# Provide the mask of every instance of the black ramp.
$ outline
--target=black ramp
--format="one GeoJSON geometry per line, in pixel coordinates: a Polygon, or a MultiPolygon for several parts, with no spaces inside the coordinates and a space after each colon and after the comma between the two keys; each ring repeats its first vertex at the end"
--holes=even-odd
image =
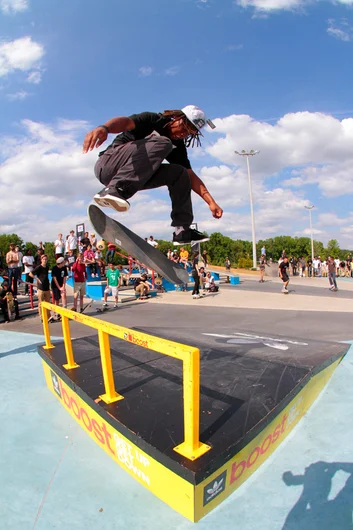
{"type": "Polygon", "coordinates": [[[188,272],[177,264],[167,259],[167,257],[133,232],[117,221],[110,218],[104,212],[94,205],[90,205],[88,211],[89,218],[96,232],[104,239],[114,243],[119,247],[123,249],[136,259],[149,268],[154,270],[163,277],[174,284],[182,284],[188,282],[188,272]]]}

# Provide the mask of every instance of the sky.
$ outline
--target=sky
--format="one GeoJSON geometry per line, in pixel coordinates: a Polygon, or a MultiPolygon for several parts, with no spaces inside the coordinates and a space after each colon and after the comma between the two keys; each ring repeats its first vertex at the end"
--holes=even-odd
{"type": "MultiPolygon", "coordinates": [[[[213,219],[206,203],[193,193],[194,215],[199,231],[220,232],[234,239],[252,239],[248,178],[245,158],[234,154],[236,150],[259,150],[250,160],[256,235],[257,240],[283,235],[310,236],[308,206],[314,205],[312,216],[314,238],[325,242],[337,238],[341,247],[353,249],[353,100],[353,0],[136,0],[128,2],[117,0],[0,0],[0,233],[18,233],[26,242],[53,241],[59,232],[65,235],[82,222],[91,231],[86,209],[101,186],[92,172],[99,150],[82,154],[82,142],[87,131],[111,118],[145,111],[160,112],[193,104],[200,106],[215,123],[216,130],[205,130],[201,148],[188,149],[193,170],[200,176],[224,212],[222,219],[213,219]]],[[[130,211],[119,214],[109,209],[105,211],[141,236],[171,240],[170,201],[167,188],[138,192],[131,200],[130,211]]],[[[109,134],[108,145],[115,137],[109,134]]]]}

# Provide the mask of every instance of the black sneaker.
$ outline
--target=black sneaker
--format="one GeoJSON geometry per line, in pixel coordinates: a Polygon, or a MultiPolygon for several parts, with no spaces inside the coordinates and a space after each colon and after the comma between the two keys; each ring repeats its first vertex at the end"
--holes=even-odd
{"type": "Polygon", "coordinates": [[[110,207],[120,212],[123,212],[128,210],[130,206],[129,202],[125,199],[120,191],[114,188],[105,187],[98,193],[93,197],[96,203],[101,206],[106,207],[110,207]]]}
{"type": "Polygon", "coordinates": [[[204,242],[209,240],[209,237],[207,237],[202,233],[194,229],[188,228],[186,228],[178,234],[173,233],[173,242],[175,245],[179,245],[200,242],[198,243],[204,242]]]}

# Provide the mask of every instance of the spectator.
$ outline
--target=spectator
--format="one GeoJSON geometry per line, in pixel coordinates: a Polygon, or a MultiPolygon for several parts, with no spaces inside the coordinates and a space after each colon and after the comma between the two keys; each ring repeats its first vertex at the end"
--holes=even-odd
{"type": "Polygon", "coordinates": [[[18,254],[15,250],[15,244],[11,243],[9,252],[6,255],[6,261],[8,268],[8,283],[13,292],[13,296],[17,299],[17,294],[18,272],[19,268],[18,266],[19,262],[19,258],[18,254]]]}
{"type": "Polygon", "coordinates": [[[88,243],[87,248],[84,252],[84,261],[86,266],[90,273],[92,278],[94,277],[98,277],[97,270],[97,268],[95,260],[95,254],[92,249],[90,243],[89,245],[88,243]]]}
{"type": "Polygon", "coordinates": [[[148,240],[147,242],[152,246],[155,248],[159,247],[158,246],[158,242],[154,240],[153,236],[151,235],[148,240]]]}
{"type": "Polygon", "coordinates": [[[193,255],[192,262],[192,276],[194,280],[194,287],[192,293],[193,298],[196,299],[200,298],[200,294],[199,290],[200,284],[200,274],[198,265],[199,257],[199,252],[195,251],[193,255]]]}
{"type": "Polygon", "coordinates": [[[311,258],[308,258],[307,263],[308,273],[308,277],[312,277],[313,269],[313,262],[311,258]]]}
{"type": "Polygon", "coordinates": [[[73,310],[77,312],[78,302],[78,297],[80,297],[80,312],[82,312],[84,305],[84,297],[86,294],[86,281],[87,277],[86,268],[83,257],[83,253],[79,253],[77,258],[71,269],[73,273],[74,281],[74,305],[73,310]]]}
{"type": "Polygon", "coordinates": [[[205,283],[205,289],[209,292],[218,292],[219,288],[215,283],[214,277],[211,274],[211,272],[207,272],[206,274],[205,283]]]}
{"type": "Polygon", "coordinates": [[[74,251],[70,249],[66,258],[66,260],[69,271],[71,271],[72,267],[76,260],[74,253],[74,251]]]}
{"type": "MultiPolygon", "coordinates": [[[[200,268],[199,266],[199,276],[200,288],[204,290],[205,288],[206,274],[205,269],[202,265],[200,268]]],[[[200,296],[203,296],[203,294],[200,294],[200,296]]]]}
{"type": "Polygon", "coordinates": [[[64,255],[64,249],[65,245],[64,243],[62,234],[58,234],[58,237],[54,244],[55,248],[55,257],[56,261],[59,257],[63,257],[64,255]]]}
{"type": "Polygon", "coordinates": [[[336,265],[335,261],[332,256],[329,256],[328,261],[328,277],[330,286],[330,290],[334,291],[338,290],[337,286],[336,277],[336,265]]]}
{"type": "Polygon", "coordinates": [[[31,249],[28,249],[25,256],[24,255],[23,259],[25,278],[26,283],[25,284],[25,295],[28,295],[29,289],[29,285],[27,284],[33,284],[33,279],[30,275],[34,268],[34,256],[33,258],[31,249]]]}
{"type": "Polygon", "coordinates": [[[93,251],[95,252],[97,248],[97,240],[95,234],[96,233],[91,233],[89,238],[91,246],[93,251]]]}
{"type": "Polygon", "coordinates": [[[229,257],[226,257],[225,262],[225,267],[226,271],[230,271],[231,265],[231,261],[230,263],[229,257]]]}
{"type": "Polygon", "coordinates": [[[105,261],[108,264],[113,262],[114,256],[116,249],[116,245],[110,242],[108,242],[106,257],[105,261]]]}
{"type": "MultiPolygon", "coordinates": [[[[65,260],[62,256],[56,260],[56,265],[52,269],[52,279],[51,284],[54,300],[55,305],[59,306],[61,298],[63,307],[67,307],[66,298],[66,279],[68,275],[67,269],[65,265],[65,260]]],[[[60,315],[56,315],[56,320],[61,320],[60,315]]],[[[50,319],[54,321],[54,316],[50,319]]]]}
{"type": "Polygon", "coordinates": [[[97,247],[96,251],[94,252],[94,256],[96,264],[100,271],[101,277],[103,277],[105,273],[105,264],[101,250],[97,247]]]}
{"type": "Polygon", "coordinates": [[[68,239],[68,250],[72,250],[74,255],[76,256],[77,250],[77,238],[76,238],[74,230],[71,230],[68,239]]]}
{"type": "Polygon", "coordinates": [[[110,263],[108,269],[106,273],[107,282],[107,286],[104,292],[104,301],[103,306],[107,306],[107,298],[108,294],[113,296],[115,300],[114,308],[118,308],[118,292],[120,273],[119,269],[115,268],[114,264],[110,263]]]}
{"type": "Polygon", "coordinates": [[[147,281],[147,275],[143,273],[140,277],[135,280],[134,288],[135,292],[139,294],[140,295],[140,299],[147,298],[149,292],[152,287],[151,283],[147,281]]]}
{"type": "Polygon", "coordinates": [[[50,295],[49,272],[49,268],[47,264],[48,260],[47,255],[43,254],[41,257],[41,264],[35,267],[32,272],[29,273],[32,278],[37,277],[37,286],[38,306],[38,310],[39,316],[42,321],[41,306],[42,301],[50,302],[50,295]]]}
{"type": "Polygon", "coordinates": [[[266,255],[262,253],[259,264],[260,272],[260,278],[259,282],[261,283],[264,283],[264,277],[266,261],[266,255]]]}
{"type": "Polygon", "coordinates": [[[21,251],[19,246],[17,245],[15,248],[15,252],[17,252],[19,260],[18,265],[18,269],[17,273],[18,281],[21,281],[22,277],[23,263],[23,254],[21,251]]]}
{"type": "Polygon", "coordinates": [[[120,275],[119,282],[119,287],[125,285],[126,287],[129,283],[130,279],[130,274],[128,270],[121,265],[118,265],[117,267],[119,271],[120,275]]]}
{"type": "Polygon", "coordinates": [[[186,249],[182,248],[180,250],[180,264],[183,264],[185,269],[187,269],[188,263],[189,253],[186,249]]]}
{"type": "Polygon", "coordinates": [[[41,265],[41,259],[44,254],[44,250],[40,248],[41,249],[37,249],[37,253],[34,258],[34,265],[35,267],[41,265]]]}
{"type": "Polygon", "coordinates": [[[90,244],[90,241],[88,232],[85,232],[83,237],[80,242],[82,246],[82,248],[81,252],[85,252],[90,244]]]}
{"type": "Polygon", "coordinates": [[[261,255],[267,256],[266,255],[266,247],[264,244],[263,247],[261,249],[261,255]]]}
{"type": "MultiPolygon", "coordinates": [[[[11,293],[14,296],[13,290],[10,288],[9,284],[7,281],[3,282],[0,288],[0,306],[2,313],[4,317],[5,323],[8,323],[10,321],[8,311],[7,299],[6,297],[7,293],[11,293]]],[[[17,299],[14,298],[15,315],[15,319],[20,319],[19,311],[19,307],[17,299]]]]}
{"type": "Polygon", "coordinates": [[[300,278],[301,277],[305,277],[306,262],[304,258],[302,256],[299,261],[300,278]]]}

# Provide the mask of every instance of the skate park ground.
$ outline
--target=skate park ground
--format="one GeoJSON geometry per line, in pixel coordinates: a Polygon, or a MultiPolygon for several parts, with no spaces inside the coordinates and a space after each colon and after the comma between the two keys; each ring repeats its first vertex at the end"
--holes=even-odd
{"type": "MultiPolygon", "coordinates": [[[[181,530],[197,527],[203,530],[228,528],[272,530],[344,530],[352,529],[353,491],[353,457],[352,438],[353,392],[352,388],[353,352],[351,348],[318,399],[284,442],[250,479],[218,507],[198,523],[191,523],[153,496],[118,466],[95,444],[58,403],[46,386],[36,345],[43,344],[42,328],[38,317],[34,316],[21,321],[0,327],[0,381],[2,396],[0,408],[2,421],[0,448],[1,484],[0,511],[1,528],[12,530],[91,529],[113,530],[130,528],[153,529],[171,528],[181,530]]],[[[269,337],[273,335],[305,341],[318,340],[325,341],[330,349],[330,342],[352,342],[353,280],[338,279],[339,292],[329,292],[326,278],[291,278],[288,296],[281,293],[281,282],[275,277],[267,277],[264,284],[259,283],[257,275],[242,275],[240,286],[222,285],[219,292],[194,301],[189,293],[169,293],[145,302],[128,303],[99,317],[130,328],[149,330],[153,334],[172,328],[175,336],[191,336],[201,329],[209,333],[243,334],[269,337]]],[[[73,337],[92,336],[94,332],[73,321],[71,328],[73,337]]],[[[61,338],[61,324],[51,324],[52,337],[61,338]]],[[[87,314],[98,316],[94,307],[87,314]]]]}

